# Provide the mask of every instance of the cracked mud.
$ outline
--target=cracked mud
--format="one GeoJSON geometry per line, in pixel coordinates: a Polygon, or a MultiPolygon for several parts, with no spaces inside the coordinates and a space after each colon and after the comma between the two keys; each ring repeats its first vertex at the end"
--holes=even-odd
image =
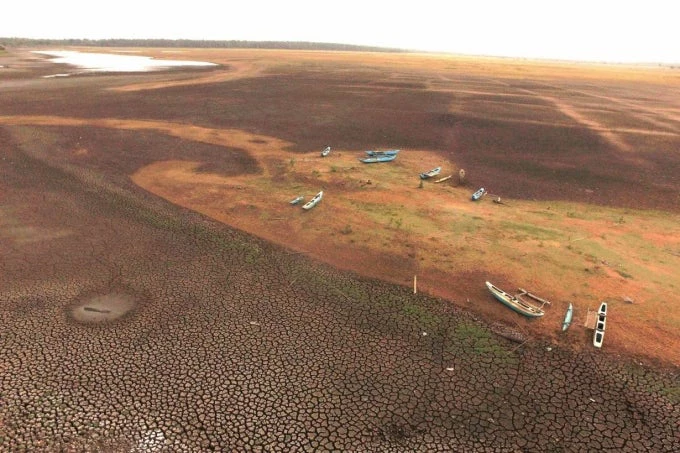
{"type": "MultiPolygon", "coordinates": [[[[589,348],[577,349],[490,323],[481,315],[411,289],[338,269],[160,199],[132,183],[128,175],[151,162],[181,157],[247,173],[259,171],[237,151],[144,131],[129,134],[90,126],[0,124],[0,451],[193,451],[387,451],[545,452],[549,451],[678,452],[680,412],[678,370],[672,363],[655,366],[589,348]]],[[[3,115],[46,114],[36,110],[55,109],[54,115],[100,116],[100,108],[119,109],[121,115],[140,115],[147,106],[142,90],[138,102],[94,108],[103,84],[121,85],[117,78],[101,77],[45,82],[31,77],[49,71],[29,60],[22,74],[10,76],[0,98],[3,115]]],[[[145,77],[147,87],[173,76],[185,88],[186,74],[145,77]]],[[[573,329],[568,335],[587,343],[589,333],[573,329]]],[[[209,83],[231,80],[216,73],[209,83]]],[[[461,287],[474,286],[461,278],[461,287]]]]}

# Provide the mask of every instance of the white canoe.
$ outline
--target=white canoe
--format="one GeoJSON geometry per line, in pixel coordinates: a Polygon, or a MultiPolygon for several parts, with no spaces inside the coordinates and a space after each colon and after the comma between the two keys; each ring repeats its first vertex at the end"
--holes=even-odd
{"type": "Polygon", "coordinates": [[[308,202],[302,206],[303,209],[308,210],[312,208],[318,204],[321,200],[323,196],[323,191],[321,191],[316,195],[308,202]]]}
{"type": "Polygon", "coordinates": [[[598,311],[596,323],[593,340],[593,345],[598,348],[602,347],[606,324],[607,306],[607,302],[602,302],[598,311]]]}
{"type": "Polygon", "coordinates": [[[566,312],[562,327],[562,330],[565,331],[568,329],[572,321],[573,313],[573,305],[570,303],[566,312]]]}

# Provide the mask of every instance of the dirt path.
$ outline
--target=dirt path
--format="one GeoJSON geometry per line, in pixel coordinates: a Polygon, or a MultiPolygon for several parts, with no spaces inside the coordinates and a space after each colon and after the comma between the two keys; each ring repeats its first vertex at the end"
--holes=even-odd
{"type": "Polygon", "coordinates": [[[622,107],[628,115],[635,117],[641,121],[663,129],[677,131],[680,126],[680,104],[677,105],[675,110],[660,108],[651,109],[647,105],[629,100],[622,100],[621,98],[577,90],[571,90],[571,92],[606,101],[608,103],[613,103],[622,107]],[[663,117],[661,121],[654,117],[663,117]]]}
{"type": "Polygon", "coordinates": [[[567,116],[573,119],[577,122],[596,132],[612,145],[621,150],[628,151],[631,149],[630,145],[623,140],[617,133],[594,120],[585,116],[569,104],[559,99],[529,90],[521,90],[531,95],[551,103],[561,112],[567,116]]]}

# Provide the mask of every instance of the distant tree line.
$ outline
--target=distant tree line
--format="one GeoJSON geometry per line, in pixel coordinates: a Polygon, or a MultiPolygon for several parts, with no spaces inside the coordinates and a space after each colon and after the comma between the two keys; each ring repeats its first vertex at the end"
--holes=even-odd
{"type": "Polygon", "coordinates": [[[43,39],[8,37],[0,37],[0,44],[9,47],[54,46],[120,47],[152,47],[185,48],[234,48],[267,49],[314,50],[339,51],[401,52],[405,51],[401,49],[333,43],[302,42],[292,41],[253,41],[229,40],[151,39],[99,39],[95,40],[87,39],[43,39]]]}

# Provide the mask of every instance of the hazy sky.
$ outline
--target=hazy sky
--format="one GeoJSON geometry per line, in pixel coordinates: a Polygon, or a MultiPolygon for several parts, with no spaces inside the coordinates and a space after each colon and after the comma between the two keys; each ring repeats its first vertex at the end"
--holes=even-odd
{"type": "Polygon", "coordinates": [[[680,2],[673,0],[485,0],[448,1],[294,0],[259,0],[221,1],[193,0],[173,2],[166,0],[119,0],[108,2],[73,0],[14,1],[4,10],[0,36],[39,38],[165,38],[170,39],[311,41],[371,45],[456,53],[604,61],[680,63],[680,2]]]}

